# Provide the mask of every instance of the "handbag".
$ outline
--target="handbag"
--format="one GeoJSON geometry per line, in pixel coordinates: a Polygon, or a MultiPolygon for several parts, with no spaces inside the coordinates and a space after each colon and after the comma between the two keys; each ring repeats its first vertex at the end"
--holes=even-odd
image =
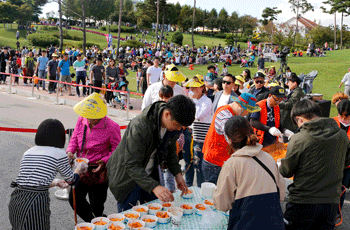
{"type": "Polygon", "coordinates": [[[280,196],[280,191],[275,178],[273,174],[266,165],[259,160],[255,155],[254,157],[252,157],[258,164],[262,166],[271,177],[273,180],[275,182],[279,198],[280,196]]]}
{"type": "MultiPolygon", "coordinates": [[[[91,171],[95,169],[98,167],[98,164],[88,162],[88,168],[87,172],[82,175],[81,174],[80,181],[83,183],[87,185],[99,184],[103,184],[108,182],[107,169],[106,165],[102,166],[102,168],[97,172],[95,173],[91,171]]],[[[87,128],[86,124],[84,127],[83,141],[82,142],[81,152],[83,152],[85,144],[87,128]]]]}

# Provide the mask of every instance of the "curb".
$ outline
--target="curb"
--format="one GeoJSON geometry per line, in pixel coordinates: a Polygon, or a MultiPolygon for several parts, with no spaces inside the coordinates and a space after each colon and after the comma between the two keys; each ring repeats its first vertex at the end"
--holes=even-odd
{"type": "MultiPolygon", "coordinates": [[[[120,117],[128,121],[127,116],[127,112],[125,111],[120,110],[116,109],[108,109],[107,113],[109,116],[120,117]]],[[[34,92],[34,98],[45,101],[50,102],[51,102],[56,105],[56,96],[54,97],[46,95],[38,94],[34,92]]],[[[20,89],[12,88],[11,90],[11,94],[15,94],[30,98],[32,97],[32,92],[20,89]]],[[[63,105],[74,106],[78,103],[77,101],[64,99],[59,98],[59,105],[63,105]]],[[[9,86],[7,85],[0,85],[0,91],[6,93],[10,94],[9,91],[9,86]]],[[[134,118],[140,114],[133,112],[129,111],[129,120],[130,120],[134,118]]]]}

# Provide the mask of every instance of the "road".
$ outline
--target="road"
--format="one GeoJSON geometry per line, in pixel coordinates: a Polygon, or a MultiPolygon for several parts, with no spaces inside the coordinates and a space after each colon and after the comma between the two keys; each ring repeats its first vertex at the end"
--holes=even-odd
{"type": "MultiPolygon", "coordinates": [[[[65,128],[74,128],[78,116],[74,112],[70,106],[58,106],[39,100],[29,100],[24,97],[15,95],[9,95],[4,93],[0,93],[0,127],[37,128],[42,121],[48,118],[53,118],[58,119],[64,124],[65,128]]],[[[0,168],[0,201],[0,222],[1,230],[11,229],[8,219],[8,204],[10,199],[10,195],[13,190],[10,186],[11,181],[15,180],[18,173],[21,159],[24,152],[34,146],[34,134],[15,133],[5,132],[0,132],[0,158],[2,165],[0,168]]],[[[50,188],[51,207],[51,229],[55,230],[64,229],[74,229],[74,214],[68,202],[56,199],[54,195],[56,188],[50,188]]],[[[350,196],[348,193],[343,209],[344,220],[342,225],[335,229],[342,230],[350,229],[350,196]]],[[[116,201],[109,191],[105,207],[105,214],[117,213],[116,201]]],[[[115,117],[110,117],[121,125],[125,125],[125,121],[115,117]]],[[[77,222],[83,222],[79,217],[77,222]]]]}

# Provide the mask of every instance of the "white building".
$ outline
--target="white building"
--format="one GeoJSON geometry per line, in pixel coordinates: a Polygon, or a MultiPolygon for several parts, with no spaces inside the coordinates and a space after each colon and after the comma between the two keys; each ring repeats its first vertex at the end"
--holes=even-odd
{"type": "MultiPolygon", "coordinates": [[[[318,25],[318,24],[314,22],[303,17],[299,17],[298,22],[298,31],[301,36],[305,37],[306,33],[307,35],[311,29],[317,27],[318,25]]],[[[295,29],[297,20],[295,16],[279,26],[279,29],[282,33],[287,34],[289,33],[292,28],[293,32],[295,29]]]]}

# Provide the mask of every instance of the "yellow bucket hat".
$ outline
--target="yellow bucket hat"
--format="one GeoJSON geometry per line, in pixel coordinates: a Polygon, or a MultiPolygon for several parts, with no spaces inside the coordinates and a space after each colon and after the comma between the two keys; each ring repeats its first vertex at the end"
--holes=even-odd
{"type": "Polygon", "coordinates": [[[58,56],[55,52],[54,54],[53,52],[52,57],[58,57],[58,56]]]}
{"type": "Polygon", "coordinates": [[[202,81],[204,81],[203,76],[199,74],[196,74],[195,77],[196,77],[202,81]]]}
{"type": "Polygon", "coordinates": [[[198,80],[198,81],[192,78],[192,79],[185,83],[184,86],[185,87],[196,88],[201,87],[205,84],[204,83],[199,77],[198,80]]]}
{"type": "Polygon", "coordinates": [[[240,75],[236,76],[235,75],[236,80],[238,80],[244,83],[245,81],[244,77],[240,75]]]}
{"type": "Polygon", "coordinates": [[[241,85],[240,81],[236,80],[234,84],[237,85],[241,86],[239,85],[241,85]]]}
{"type": "Polygon", "coordinates": [[[107,114],[107,106],[105,102],[104,103],[104,99],[103,95],[95,92],[91,95],[83,100],[76,104],[73,109],[75,113],[76,113],[80,116],[89,119],[100,119],[104,118],[107,114]]]}
{"type": "Polygon", "coordinates": [[[182,82],[186,80],[186,78],[178,69],[174,64],[172,64],[166,68],[165,76],[169,81],[178,82],[182,82]]]}

